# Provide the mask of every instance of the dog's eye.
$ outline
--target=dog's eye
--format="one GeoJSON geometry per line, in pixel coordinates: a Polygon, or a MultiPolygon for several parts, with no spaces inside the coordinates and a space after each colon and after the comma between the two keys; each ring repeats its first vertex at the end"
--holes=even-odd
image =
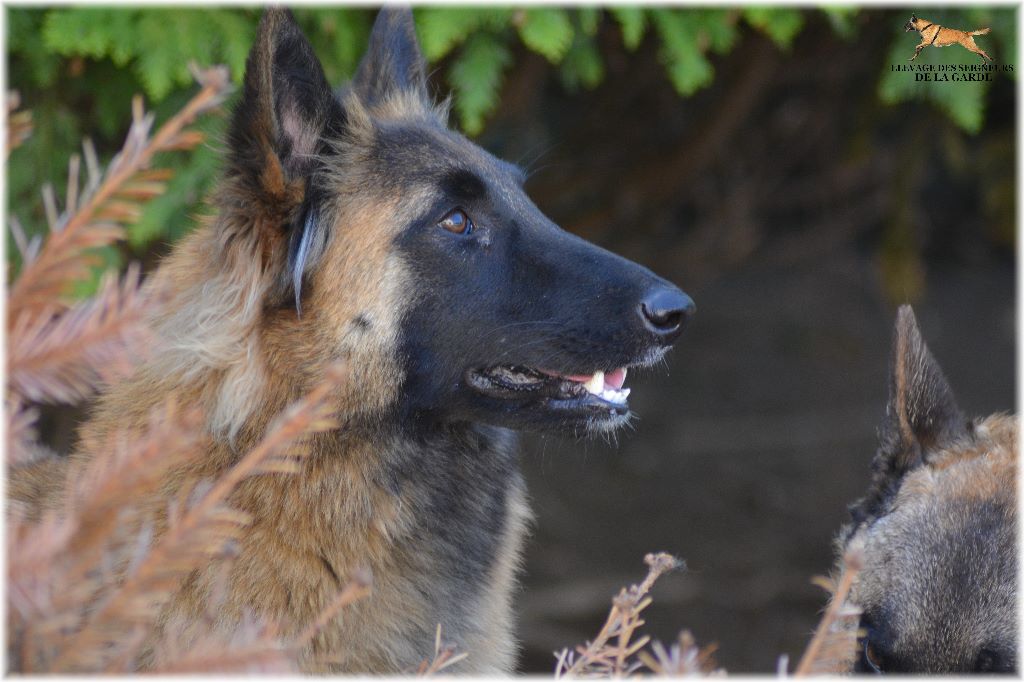
{"type": "Polygon", "coordinates": [[[473,230],[473,224],[471,220],[462,209],[455,209],[438,223],[439,226],[455,234],[470,234],[473,230]]]}
{"type": "Polygon", "coordinates": [[[877,674],[881,674],[883,671],[882,663],[878,654],[873,648],[867,638],[864,639],[862,653],[862,658],[868,670],[875,672],[877,674]]]}

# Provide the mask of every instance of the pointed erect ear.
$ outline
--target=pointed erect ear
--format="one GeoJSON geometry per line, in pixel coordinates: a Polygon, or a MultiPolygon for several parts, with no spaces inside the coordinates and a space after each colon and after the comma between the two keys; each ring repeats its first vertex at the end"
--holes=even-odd
{"type": "Polygon", "coordinates": [[[412,95],[424,102],[428,101],[424,64],[416,37],[412,12],[407,7],[384,7],[378,14],[372,30],[367,51],[352,82],[352,88],[364,103],[371,108],[398,94],[412,95]]]}
{"type": "Polygon", "coordinates": [[[890,388],[886,423],[883,429],[883,450],[893,457],[892,467],[895,472],[905,471],[924,462],[928,450],[946,445],[968,433],[968,423],[958,407],[950,387],[939,366],[929,351],[920,333],[911,306],[905,305],[899,308],[894,334],[890,371],[890,388]]]}
{"type": "Polygon", "coordinates": [[[951,389],[941,370],[922,338],[911,307],[905,304],[899,308],[894,332],[889,371],[889,399],[886,410],[886,417],[880,432],[880,444],[872,463],[873,475],[868,494],[849,508],[853,522],[847,532],[852,533],[862,523],[878,517],[898,490],[905,475],[912,469],[927,464],[929,454],[964,437],[970,437],[972,427],[958,408],[951,389]]]}
{"type": "Polygon", "coordinates": [[[254,202],[285,209],[303,201],[305,191],[305,178],[315,167],[315,158],[323,150],[325,133],[341,125],[343,114],[334,99],[321,65],[290,11],[282,8],[268,8],[262,17],[255,42],[247,59],[243,91],[235,110],[229,133],[231,175],[241,178],[254,202]]]}

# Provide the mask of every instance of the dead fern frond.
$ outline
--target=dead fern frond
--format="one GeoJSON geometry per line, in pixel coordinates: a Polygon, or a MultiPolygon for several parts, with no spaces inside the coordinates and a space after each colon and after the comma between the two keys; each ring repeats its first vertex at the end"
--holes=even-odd
{"type": "Polygon", "coordinates": [[[110,527],[116,522],[119,510],[133,505],[157,491],[167,473],[194,459],[202,451],[205,438],[202,413],[196,409],[182,409],[172,397],[150,416],[148,428],[142,432],[117,431],[106,438],[102,446],[87,439],[82,448],[95,453],[101,446],[103,455],[91,457],[86,466],[73,469],[68,485],[67,498],[68,515],[77,519],[79,528],[71,548],[78,555],[86,548],[101,543],[114,530],[110,527]]]}
{"type": "Polygon", "coordinates": [[[30,137],[33,130],[32,111],[17,111],[21,105],[20,93],[16,91],[8,91],[6,100],[7,132],[5,151],[5,159],[10,155],[11,151],[19,146],[30,137]]]}
{"type": "Polygon", "coordinates": [[[62,297],[73,282],[87,278],[95,259],[84,251],[122,239],[125,225],[137,219],[141,212],[141,203],[164,192],[171,173],[164,169],[148,169],[155,154],[165,151],[193,148],[202,141],[201,133],[184,129],[201,114],[219,105],[229,93],[230,81],[225,67],[214,67],[203,71],[192,69],[203,88],[181,111],[169,120],[150,138],[149,134],[154,122],[153,114],[145,114],[141,98],[133,100],[133,121],[121,152],[111,162],[104,176],[94,150],[88,139],[83,145],[88,177],[80,194],[79,187],[79,158],[73,158],[70,165],[65,211],[58,212],[52,187],[44,188],[44,201],[51,235],[36,255],[27,249],[22,254],[28,258],[12,287],[8,300],[8,329],[27,312],[37,315],[52,314],[61,309],[62,297]]]}
{"type": "Polygon", "coordinates": [[[595,639],[584,646],[578,646],[574,652],[567,649],[557,653],[556,677],[624,677],[640,672],[646,667],[652,672],[668,674],[705,674],[715,667],[709,656],[713,649],[697,650],[688,632],[681,635],[679,643],[667,651],[662,645],[652,646],[652,652],[645,652],[644,648],[651,642],[647,634],[634,639],[637,632],[645,623],[640,614],[652,603],[648,593],[655,582],[664,574],[682,567],[683,562],[666,553],[647,554],[645,561],[649,568],[648,574],[640,584],[624,588],[613,600],[612,608],[604,625],[595,639]]]}
{"type": "Polygon", "coordinates": [[[649,651],[639,651],[637,656],[651,672],[660,675],[674,677],[710,676],[716,672],[716,664],[712,656],[717,647],[714,643],[702,649],[698,647],[691,633],[684,629],[679,635],[677,642],[667,649],[658,641],[654,641],[649,651]]]}
{"type": "Polygon", "coordinates": [[[154,546],[141,548],[122,585],[94,609],[80,630],[67,640],[53,666],[57,671],[98,670],[107,668],[112,660],[129,658],[122,647],[138,642],[132,635],[141,629],[153,626],[156,617],[188,575],[217,557],[251,520],[249,515],[228,507],[228,498],[245,478],[259,474],[296,472],[301,459],[310,451],[301,442],[316,432],[336,427],[329,415],[333,409],[327,398],[344,378],[343,368],[334,366],[327,370],[327,377],[306,396],[287,408],[258,445],[216,481],[187,492],[194,502],[169,512],[166,530],[154,546]]]}
{"type": "Polygon", "coordinates": [[[8,564],[9,605],[24,620],[24,667],[49,670],[68,632],[75,629],[102,589],[109,589],[116,581],[117,566],[112,558],[127,548],[132,551],[145,550],[153,525],[141,501],[155,493],[167,471],[198,455],[203,423],[197,410],[181,411],[171,402],[154,412],[145,431],[128,430],[115,433],[104,442],[104,447],[83,466],[72,465],[65,488],[63,504],[32,524],[15,507],[9,515],[8,564]]]}
{"type": "Polygon", "coordinates": [[[28,401],[40,402],[75,403],[88,397],[104,384],[127,373],[155,340],[147,328],[145,317],[150,306],[158,303],[158,295],[143,296],[139,267],[133,263],[120,283],[113,272],[105,276],[96,295],[59,315],[23,313],[8,333],[8,373],[11,389],[28,401]]]}
{"type": "Polygon", "coordinates": [[[793,675],[799,677],[814,675],[847,673],[851,671],[856,660],[859,623],[862,609],[847,600],[855,578],[863,566],[863,558],[858,550],[850,550],[844,557],[840,576],[837,582],[820,580],[815,582],[832,592],[832,598],[810,642],[793,675]]]}

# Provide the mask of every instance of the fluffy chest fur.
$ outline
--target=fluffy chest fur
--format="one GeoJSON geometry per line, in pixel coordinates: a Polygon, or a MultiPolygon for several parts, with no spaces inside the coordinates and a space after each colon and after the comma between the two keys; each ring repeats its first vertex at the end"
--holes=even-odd
{"type": "MultiPolygon", "coordinates": [[[[470,428],[421,438],[400,437],[362,438],[341,435],[319,440],[300,475],[252,479],[241,487],[231,502],[254,516],[254,521],[239,546],[223,609],[218,609],[219,626],[232,629],[247,610],[281,621],[292,636],[312,622],[358,569],[372,573],[372,596],[346,608],[300,655],[308,671],[401,672],[432,657],[436,628],[441,625],[444,640],[471,654],[461,667],[462,672],[495,673],[512,669],[514,653],[510,596],[528,513],[509,431],[470,428]]],[[[189,628],[217,588],[218,573],[212,568],[190,580],[167,613],[166,627],[189,628]]]]}

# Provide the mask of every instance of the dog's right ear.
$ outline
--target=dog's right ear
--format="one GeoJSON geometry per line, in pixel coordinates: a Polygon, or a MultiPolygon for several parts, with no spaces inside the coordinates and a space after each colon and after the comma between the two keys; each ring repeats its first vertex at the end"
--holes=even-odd
{"type": "Polygon", "coordinates": [[[352,87],[366,106],[373,108],[400,95],[410,96],[413,100],[423,103],[429,103],[424,62],[416,36],[412,12],[407,7],[385,7],[380,10],[372,29],[367,50],[352,81],[352,87]]]}
{"type": "Polygon", "coordinates": [[[304,202],[308,177],[315,168],[317,156],[326,149],[324,138],[343,124],[343,114],[333,96],[320,63],[290,11],[282,8],[267,8],[260,22],[256,39],[247,60],[242,95],[235,109],[228,134],[229,152],[228,176],[241,181],[242,197],[261,218],[271,215],[283,218],[304,202]]]}

